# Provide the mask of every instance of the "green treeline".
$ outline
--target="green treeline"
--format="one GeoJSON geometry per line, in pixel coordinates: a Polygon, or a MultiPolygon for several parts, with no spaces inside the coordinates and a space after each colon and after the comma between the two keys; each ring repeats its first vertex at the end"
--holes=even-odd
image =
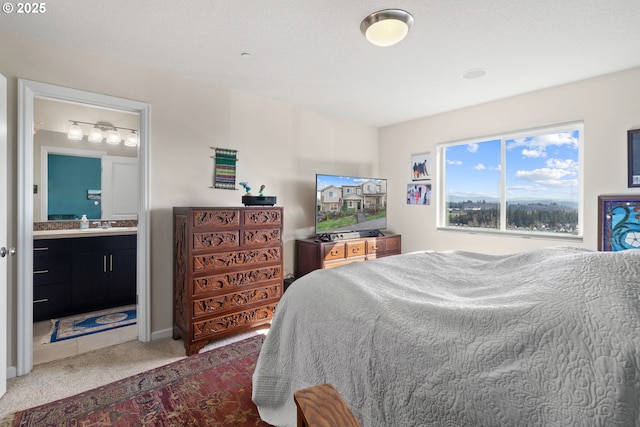
{"type": "MultiPolygon", "coordinates": [[[[576,231],[578,220],[578,213],[577,209],[553,203],[546,204],[540,203],[531,203],[527,204],[507,204],[507,230],[542,231],[572,233],[576,231]]],[[[452,202],[448,204],[450,226],[460,226],[498,229],[500,216],[498,203],[465,201],[467,202],[452,202]]]]}

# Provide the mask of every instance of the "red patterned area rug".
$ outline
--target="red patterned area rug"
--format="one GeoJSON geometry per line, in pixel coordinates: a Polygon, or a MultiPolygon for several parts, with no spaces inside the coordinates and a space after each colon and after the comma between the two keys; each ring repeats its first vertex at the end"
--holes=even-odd
{"type": "Polygon", "coordinates": [[[259,418],[257,409],[251,399],[252,376],[264,336],[258,335],[248,339],[187,358],[77,395],[16,413],[13,420],[13,426],[174,426],[270,426],[259,418]]]}

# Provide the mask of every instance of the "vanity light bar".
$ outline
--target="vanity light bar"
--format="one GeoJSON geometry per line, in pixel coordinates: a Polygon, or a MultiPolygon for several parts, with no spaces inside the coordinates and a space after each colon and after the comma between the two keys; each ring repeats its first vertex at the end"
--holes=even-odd
{"type": "Polygon", "coordinates": [[[134,147],[138,145],[138,138],[137,129],[133,129],[124,127],[114,126],[109,123],[93,123],[74,120],[69,120],[72,124],[68,132],[68,139],[76,141],[81,141],[84,135],[79,123],[93,126],[88,135],[88,141],[98,143],[106,139],[105,143],[116,145],[120,143],[122,139],[118,131],[119,129],[131,131],[124,142],[124,145],[130,147],[134,147]]]}

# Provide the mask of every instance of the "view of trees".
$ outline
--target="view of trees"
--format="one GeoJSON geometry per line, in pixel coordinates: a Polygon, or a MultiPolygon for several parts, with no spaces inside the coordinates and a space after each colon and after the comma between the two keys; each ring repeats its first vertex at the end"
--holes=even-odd
{"type": "MultiPolygon", "coordinates": [[[[534,231],[542,231],[577,234],[578,209],[555,203],[533,203],[521,204],[507,204],[507,230],[534,231]]],[[[470,200],[463,202],[448,202],[448,225],[453,226],[499,229],[500,214],[498,203],[482,201],[476,202],[470,200]]]]}

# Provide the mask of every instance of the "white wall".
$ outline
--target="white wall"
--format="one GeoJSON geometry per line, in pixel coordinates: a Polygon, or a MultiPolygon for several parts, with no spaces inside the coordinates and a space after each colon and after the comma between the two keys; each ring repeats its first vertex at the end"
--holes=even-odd
{"type": "Polygon", "coordinates": [[[494,253],[505,253],[552,245],[569,245],[597,249],[597,196],[604,194],[640,194],[640,189],[627,189],[627,130],[640,127],[640,68],[626,71],[437,115],[387,127],[380,130],[380,155],[379,175],[389,178],[389,227],[403,235],[403,252],[427,249],[441,250],[460,249],[494,253]],[[436,158],[436,145],[440,143],[574,121],[584,120],[584,238],[582,243],[530,238],[496,236],[436,230],[436,192],[437,178],[433,178],[432,207],[406,206],[406,184],[411,183],[409,173],[411,154],[431,152],[434,165],[436,158]]]}
{"type": "MultiPolygon", "coordinates": [[[[304,109],[222,88],[202,85],[195,82],[148,69],[117,62],[103,57],[85,54],[0,31],[0,72],[7,77],[9,93],[9,183],[11,200],[9,244],[15,244],[17,185],[17,79],[22,78],[151,103],[151,189],[151,300],[152,332],[172,328],[172,206],[239,206],[243,191],[211,190],[213,171],[210,146],[239,149],[238,178],[257,188],[262,184],[266,185],[265,194],[276,196],[279,205],[284,207],[285,273],[293,273],[294,238],[310,236],[313,232],[315,199],[315,173],[376,175],[378,160],[378,130],[319,115],[304,109]]],[[[16,364],[16,267],[14,259],[9,272],[9,366],[16,364]]]]}

